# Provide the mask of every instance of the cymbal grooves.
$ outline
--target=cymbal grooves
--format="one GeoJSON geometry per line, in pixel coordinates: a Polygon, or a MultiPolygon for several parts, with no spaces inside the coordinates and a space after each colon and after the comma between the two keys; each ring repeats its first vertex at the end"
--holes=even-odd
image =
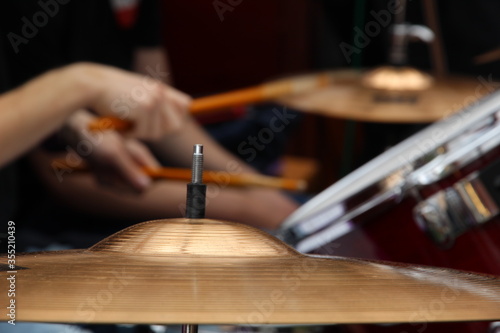
{"type": "MultiPolygon", "coordinates": [[[[500,278],[443,269],[366,261],[346,258],[309,256],[297,253],[284,244],[256,230],[236,224],[214,221],[196,220],[200,234],[180,220],[169,221],[160,220],[136,225],[104,240],[88,250],[65,251],[18,255],[16,264],[28,268],[17,272],[16,306],[18,320],[47,322],[177,324],[187,323],[208,324],[282,324],[375,323],[482,320],[500,319],[500,278]],[[185,229],[190,229],[195,241],[188,237],[189,243],[205,242],[210,249],[189,246],[187,253],[175,253],[175,245],[162,246],[161,241],[183,237],[185,229]],[[265,250],[241,250],[236,247],[243,240],[265,250]],[[232,231],[236,242],[229,240],[232,231]]],[[[6,284],[0,284],[0,294],[6,294],[6,284]]],[[[0,301],[0,307],[8,306],[4,296],[0,301]]],[[[8,273],[2,272],[1,279],[8,273]]]]}

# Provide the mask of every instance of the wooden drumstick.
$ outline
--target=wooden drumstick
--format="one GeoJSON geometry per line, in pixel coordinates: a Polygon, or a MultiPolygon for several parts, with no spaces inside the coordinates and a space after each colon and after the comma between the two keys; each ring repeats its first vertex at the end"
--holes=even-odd
{"type": "MultiPolygon", "coordinates": [[[[299,179],[284,178],[267,176],[256,174],[233,174],[222,171],[203,171],[203,178],[204,182],[217,184],[223,186],[252,186],[272,188],[293,191],[304,191],[307,187],[306,181],[299,179]]],[[[180,168],[159,168],[143,167],[143,172],[152,178],[157,179],[165,179],[191,181],[191,170],[180,168]]],[[[70,166],[65,160],[57,159],[52,163],[56,163],[58,168],[81,172],[87,172],[91,170],[85,163],[81,163],[77,166],[70,166]]]]}
{"type": "MultiPolygon", "coordinates": [[[[203,171],[203,180],[207,183],[215,183],[220,185],[241,186],[255,186],[273,188],[294,191],[302,191],[306,189],[306,182],[303,180],[286,178],[274,177],[256,174],[239,174],[235,175],[222,171],[203,171]]],[[[143,168],[144,172],[152,178],[162,179],[191,180],[191,169],[163,168],[143,168]]]]}
{"type": "MultiPolygon", "coordinates": [[[[211,113],[231,107],[236,106],[267,101],[288,95],[304,92],[321,87],[326,86],[332,82],[332,72],[321,72],[323,73],[305,75],[279,80],[273,81],[256,86],[200,98],[195,99],[191,104],[190,109],[191,114],[195,115],[211,113]]],[[[95,131],[113,129],[121,131],[125,131],[131,129],[133,125],[129,120],[125,120],[111,116],[99,118],[89,125],[89,129],[95,131]]]]}

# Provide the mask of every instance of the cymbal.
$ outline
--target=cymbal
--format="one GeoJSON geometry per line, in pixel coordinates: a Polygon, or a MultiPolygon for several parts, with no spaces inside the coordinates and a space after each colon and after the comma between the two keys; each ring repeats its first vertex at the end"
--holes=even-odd
{"type": "Polygon", "coordinates": [[[331,74],[334,78],[329,86],[319,88],[306,92],[280,98],[279,102],[305,112],[346,119],[362,121],[394,123],[428,123],[441,119],[467,106],[485,95],[491,91],[491,87],[483,87],[481,82],[470,78],[458,77],[432,78],[426,74],[405,68],[397,69],[383,67],[372,71],[350,70],[340,70],[331,74]],[[385,87],[391,89],[379,89],[385,87]]]}
{"type": "MultiPolygon", "coordinates": [[[[16,319],[20,321],[95,323],[124,323],[269,324],[383,323],[396,322],[490,320],[500,318],[500,278],[444,269],[396,264],[335,257],[321,257],[301,254],[264,232],[239,224],[206,219],[201,220],[173,219],[146,222],[132,226],[107,238],[88,249],[20,254],[16,257],[15,290],[16,319]]],[[[8,284],[2,283],[0,287],[0,308],[9,307],[8,284]]],[[[0,278],[5,279],[12,275],[5,264],[0,278]]]]}

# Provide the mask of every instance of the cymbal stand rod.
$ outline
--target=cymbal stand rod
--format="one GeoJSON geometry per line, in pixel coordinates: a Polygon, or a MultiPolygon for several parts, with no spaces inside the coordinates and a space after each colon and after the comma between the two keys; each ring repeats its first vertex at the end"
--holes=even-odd
{"type": "Polygon", "coordinates": [[[199,144],[195,144],[193,148],[192,180],[187,186],[187,196],[186,217],[189,218],[199,219],[205,217],[206,189],[206,185],[203,182],[203,145],[199,144]]]}
{"type": "Polygon", "coordinates": [[[431,60],[434,67],[434,72],[435,76],[439,77],[443,77],[447,74],[448,68],[446,58],[445,50],[443,44],[442,36],[439,22],[437,9],[437,5],[435,0],[425,0],[421,3],[423,4],[425,17],[428,25],[434,33],[435,36],[431,43],[431,60]]]}
{"type": "MultiPolygon", "coordinates": [[[[199,144],[195,144],[193,148],[192,177],[191,182],[187,186],[187,195],[186,218],[205,218],[206,190],[206,185],[203,184],[203,145],[199,144]]],[[[181,329],[183,333],[198,333],[198,325],[194,324],[183,324],[181,329]]]]}
{"type": "Polygon", "coordinates": [[[392,29],[391,44],[389,54],[389,63],[394,66],[402,66],[407,65],[408,58],[407,53],[408,37],[407,28],[405,24],[406,15],[407,1],[405,0],[399,0],[398,3],[399,8],[399,12],[395,14],[394,23],[392,29]]]}
{"type": "Polygon", "coordinates": [[[194,324],[183,324],[181,330],[182,328],[182,333],[197,333],[198,331],[198,325],[194,324]]]}

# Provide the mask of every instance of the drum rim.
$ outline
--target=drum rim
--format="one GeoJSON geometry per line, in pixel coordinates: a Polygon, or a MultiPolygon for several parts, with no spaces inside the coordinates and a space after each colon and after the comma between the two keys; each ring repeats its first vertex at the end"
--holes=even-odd
{"type": "Polygon", "coordinates": [[[405,176],[410,172],[415,170],[416,162],[426,155],[461,135],[466,130],[481,122],[487,117],[500,110],[500,91],[496,91],[482,98],[476,102],[462,109],[458,112],[444,119],[434,123],[391,148],[360,167],[333,184],[300,207],[284,220],[280,229],[283,231],[289,229],[320,212],[324,212],[326,208],[335,206],[352,197],[364,189],[379,183],[394,173],[402,172],[402,187],[407,188],[409,183],[405,176]],[[428,151],[421,151],[414,154],[416,147],[421,147],[423,141],[436,136],[436,133],[440,133],[440,137],[430,141],[428,151]],[[398,163],[388,163],[394,161],[398,163]]]}

